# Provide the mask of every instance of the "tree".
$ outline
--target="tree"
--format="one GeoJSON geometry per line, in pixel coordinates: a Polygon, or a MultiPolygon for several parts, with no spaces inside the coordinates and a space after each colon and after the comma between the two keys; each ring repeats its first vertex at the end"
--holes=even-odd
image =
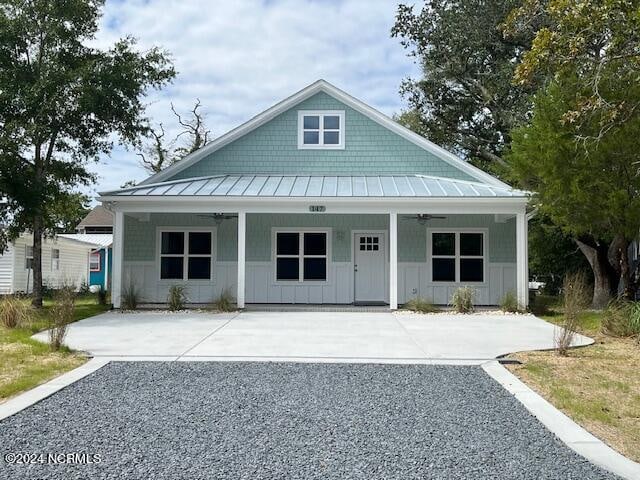
{"type": "MultiPolygon", "coordinates": [[[[628,295],[633,287],[627,259],[627,246],[640,229],[640,177],[633,165],[638,162],[637,140],[640,136],[640,121],[636,119],[610,129],[599,141],[586,144],[576,140],[576,127],[566,119],[566,113],[576,108],[576,101],[583,96],[588,88],[577,75],[565,78],[558,78],[536,95],[533,116],[529,125],[515,130],[509,158],[515,175],[536,193],[534,198],[540,210],[573,237],[589,262],[594,274],[594,307],[602,307],[607,303],[617,283],[612,271],[621,277],[623,287],[628,295]]],[[[602,124],[594,120],[590,123],[582,122],[579,131],[582,136],[597,136],[602,124]]],[[[636,87],[636,94],[640,95],[640,87],[636,87]]]]}
{"type": "Polygon", "coordinates": [[[638,235],[638,161],[637,141],[640,125],[640,88],[638,84],[640,69],[640,10],[636,2],[621,0],[571,2],[564,0],[528,0],[511,14],[506,24],[509,31],[517,31],[536,19],[545,18],[545,26],[539,29],[530,48],[515,71],[515,81],[526,86],[537,75],[543,74],[554,79],[552,84],[537,96],[535,118],[530,129],[521,131],[513,152],[519,164],[518,175],[523,179],[530,178],[540,191],[539,202],[566,231],[573,232],[580,248],[588,259],[595,274],[594,305],[600,306],[608,300],[610,291],[620,290],[630,298],[635,287],[627,259],[628,243],[638,235]],[[541,162],[538,148],[543,148],[545,162],[541,162]],[[616,288],[617,280],[611,271],[620,278],[620,287],[616,288]],[[522,156],[528,151],[531,156],[528,161],[522,156]],[[558,143],[551,149],[551,138],[558,143]],[[557,178],[568,182],[561,186],[557,178]],[[570,178],[565,175],[571,171],[575,176],[570,178]],[[540,134],[546,130],[547,138],[540,134]]]}
{"type": "Polygon", "coordinates": [[[186,156],[201,148],[209,142],[211,133],[206,127],[204,114],[200,112],[201,102],[197,99],[193,108],[189,113],[189,117],[185,118],[178,113],[172,103],[170,107],[181,128],[179,133],[169,141],[165,139],[166,134],[163,124],[159,123],[157,127],[148,126],[148,140],[142,151],[138,154],[141,158],[141,164],[150,174],[154,174],[176,163],[186,156]],[[181,139],[183,144],[178,144],[181,139]]]}
{"type": "Polygon", "coordinates": [[[401,93],[408,101],[410,109],[397,119],[409,128],[437,143],[453,150],[477,164],[496,173],[503,173],[509,167],[502,158],[505,147],[509,145],[511,129],[525,122],[530,106],[530,96],[536,90],[534,85],[515,86],[512,82],[514,71],[524,52],[528,49],[536,27],[535,23],[527,30],[521,30],[507,37],[503,34],[501,25],[513,9],[521,4],[523,0],[431,0],[416,14],[412,6],[399,5],[392,36],[401,37],[404,47],[412,49],[411,54],[417,57],[424,75],[418,80],[406,79],[401,88],[401,93]]]}
{"type": "Polygon", "coordinates": [[[95,179],[87,169],[87,164],[112,149],[113,134],[117,134],[122,142],[135,143],[145,128],[143,96],[149,88],[160,88],[176,75],[166,53],[156,47],[142,53],[137,51],[135,39],[128,37],[117,41],[111,48],[103,50],[92,46],[104,0],[68,0],[63,2],[10,0],[2,0],[0,8],[0,195],[7,200],[0,208],[1,221],[10,227],[2,232],[3,245],[26,229],[32,231],[34,240],[33,305],[42,306],[42,279],[41,248],[42,236],[55,230],[55,212],[68,202],[78,202],[75,187],[88,184],[95,179]]]}
{"type": "Polygon", "coordinates": [[[69,197],[69,201],[64,202],[54,205],[50,212],[53,226],[55,225],[54,229],[55,233],[71,233],[75,232],[77,226],[90,211],[90,200],[87,195],[80,193],[72,193],[69,197]]]}
{"type": "Polygon", "coordinates": [[[545,283],[544,292],[553,295],[557,295],[562,287],[564,277],[570,273],[590,271],[590,267],[586,259],[571,236],[564,232],[544,214],[539,212],[529,222],[528,236],[529,252],[529,273],[533,278],[545,283]]]}
{"type": "Polygon", "coordinates": [[[511,13],[506,23],[506,29],[514,34],[528,29],[528,25],[540,18],[545,18],[544,26],[537,31],[531,47],[524,55],[515,72],[515,81],[521,85],[527,85],[542,73],[548,76],[579,75],[584,88],[579,90],[574,103],[562,118],[579,128],[584,125],[589,132],[578,132],[579,138],[585,140],[599,140],[611,129],[622,125],[640,115],[640,98],[636,96],[640,59],[640,8],[637,2],[626,0],[583,0],[579,2],[564,0],[529,0],[511,13]],[[599,128],[593,129],[594,122],[599,122],[599,128]]]}

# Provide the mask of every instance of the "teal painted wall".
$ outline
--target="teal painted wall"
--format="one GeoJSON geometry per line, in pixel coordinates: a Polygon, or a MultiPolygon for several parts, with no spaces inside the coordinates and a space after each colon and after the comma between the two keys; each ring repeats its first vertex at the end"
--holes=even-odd
{"type": "Polygon", "coordinates": [[[398,257],[400,262],[422,262],[426,261],[427,228],[488,228],[489,254],[489,261],[495,263],[510,263],[516,261],[516,241],[515,218],[511,219],[504,223],[496,223],[493,215],[450,215],[443,219],[430,219],[425,227],[413,219],[408,219],[399,214],[398,229],[398,257]]]}
{"type": "MultiPolygon", "coordinates": [[[[334,262],[351,262],[351,230],[388,230],[388,215],[278,214],[247,214],[247,246],[246,255],[247,261],[271,261],[271,227],[332,227],[332,258],[334,262]]],[[[125,261],[155,261],[156,227],[161,226],[216,226],[212,219],[193,214],[152,214],[147,223],[125,215],[125,230],[124,257],[125,261]]],[[[428,222],[428,226],[434,228],[489,228],[489,261],[494,263],[505,262],[515,262],[516,257],[515,236],[515,218],[503,223],[495,223],[493,215],[451,215],[444,219],[433,219],[428,222]]],[[[398,225],[398,262],[426,262],[426,226],[419,224],[416,220],[400,215],[398,225]]],[[[219,261],[235,261],[237,257],[237,220],[230,219],[222,222],[217,229],[217,257],[219,261]]]]}
{"type": "MultiPolygon", "coordinates": [[[[213,219],[195,214],[151,214],[149,222],[141,221],[125,215],[124,261],[155,261],[156,244],[156,228],[162,226],[169,227],[194,226],[203,227],[217,225],[213,219]]],[[[222,222],[217,228],[217,258],[221,261],[235,261],[237,257],[237,219],[230,219],[222,222]]]]}
{"type": "Polygon", "coordinates": [[[387,129],[328,95],[324,93],[318,93],[267,123],[180,172],[168,180],[229,173],[262,173],[285,174],[301,173],[332,174],[423,174],[467,180],[475,180],[451,165],[387,129]],[[345,150],[298,150],[297,145],[297,110],[332,110],[345,110],[345,150]]]}
{"type": "Polygon", "coordinates": [[[388,215],[344,215],[322,214],[318,215],[298,214],[247,214],[247,261],[271,261],[271,227],[332,227],[332,258],[334,262],[349,262],[351,258],[351,230],[369,229],[376,230],[388,230],[388,215]]]}

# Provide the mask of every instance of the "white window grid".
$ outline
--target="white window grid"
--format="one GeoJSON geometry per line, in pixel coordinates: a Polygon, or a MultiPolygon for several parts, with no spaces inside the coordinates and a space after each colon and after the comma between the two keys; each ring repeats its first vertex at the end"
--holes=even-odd
{"type": "Polygon", "coordinates": [[[275,244],[274,244],[276,263],[275,268],[275,277],[277,282],[326,282],[328,278],[328,264],[329,236],[327,231],[294,231],[287,230],[283,231],[275,231],[275,244]],[[282,280],[277,278],[277,258],[298,258],[298,280],[282,280]],[[307,258],[322,258],[326,259],[325,264],[325,279],[313,280],[304,280],[304,260],[307,258]],[[304,254],[304,235],[307,234],[325,234],[325,255],[312,255],[304,254]],[[277,247],[278,235],[282,233],[298,234],[298,254],[278,254],[277,247]]]}
{"type": "Polygon", "coordinates": [[[97,252],[91,252],[90,257],[90,271],[93,272],[99,272],[101,269],[100,262],[101,264],[101,255],[99,251],[95,251],[97,252]]]}
{"type": "Polygon", "coordinates": [[[359,251],[379,251],[380,242],[379,241],[379,236],[364,236],[360,237],[359,244],[359,251]]]}
{"type": "Polygon", "coordinates": [[[466,281],[463,283],[476,284],[480,284],[486,282],[486,238],[487,236],[485,231],[469,230],[452,231],[442,230],[434,230],[429,232],[430,244],[429,253],[431,258],[430,273],[432,281],[436,283],[461,283],[461,260],[466,259],[479,259],[483,260],[483,281],[466,281]],[[450,281],[446,280],[433,280],[433,259],[454,259],[455,271],[455,279],[450,281]],[[482,235],[482,255],[461,255],[460,250],[460,234],[478,234],[482,235]],[[453,234],[455,239],[454,255],[433,255],[433,236],[436,234],[453,234]]]}
{"type": "Polygon", "coordinates": [[[200,281],[210,281],[213,276],[214,235],[212,231],[208,230],[160,230],[159,240],[160,264],[158,267],[160,279],[163,280],[177,280],[200,281]],[[210,275],[208,279],[188,279],[188,270],[189,258],[209,258],[211,263],[210,270],[210,275]],[[175,279],[163,278],[161,276],[161,266],[162,258],[169,258],[167,257],[179,258],[183,258],[183,271],[182,278],[175,279]],[[192,233],[209,233],[211,243],[210,250],[211,254],[193,254],[189,252],[189,235],[192,233]],[[183,234],[183,252],[180,254],[168,254],[162,253],[162,233],[179,233],[183,234]]]}
{"type": "Polygon", "coordinates": [[[299,111],[298,120],[298,149],[344,149],[345,141],[344,142],[345,122],[345,118],[344,111],[299,111]],[[324,128],[324,117],[330,117],[335,115],[339,120],[339,128],[324,128]],[[324,132],[338,132],[338,144],[324,144],[324,132]],[[304,121],[305,117],[318,117],[319,123],[318,129],[304,128],[304,121]],[[304,143],[304,132],[318,132],[318,143],[310,144],[304,143]]]}

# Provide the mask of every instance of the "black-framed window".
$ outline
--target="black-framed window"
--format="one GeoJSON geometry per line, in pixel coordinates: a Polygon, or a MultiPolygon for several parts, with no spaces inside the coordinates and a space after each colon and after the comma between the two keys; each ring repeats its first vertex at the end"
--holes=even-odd
{"type": "Polygon", "coordinates": [[[485,268],[485,234],[481,232],[444,232],[431,232],[431,266],[432,282],[464,282],[479,283],[484,282],[485,268]]]}
{"type": "Polygon", "coordinates": [[[276,276],[276,281],[327,281],[327,261],[328,241],[326,232],[287,232],[276,232],[275,246],[276,276]]]}
{"type": "Polygon", "coordinates": [[[212,276],[213,244],[213,236],[211,231],[162,231],[160,235],[160,278],[164,280],[210,280],[212,276]]]}

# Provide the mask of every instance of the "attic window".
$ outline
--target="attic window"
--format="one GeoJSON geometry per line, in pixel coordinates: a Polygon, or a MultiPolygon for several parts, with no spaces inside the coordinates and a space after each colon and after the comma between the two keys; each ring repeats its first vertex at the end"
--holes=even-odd
{"type": "Polygon", "coordinates": [[[344,111],[298,111],[298,149],[344,149],[344,111]]]}

